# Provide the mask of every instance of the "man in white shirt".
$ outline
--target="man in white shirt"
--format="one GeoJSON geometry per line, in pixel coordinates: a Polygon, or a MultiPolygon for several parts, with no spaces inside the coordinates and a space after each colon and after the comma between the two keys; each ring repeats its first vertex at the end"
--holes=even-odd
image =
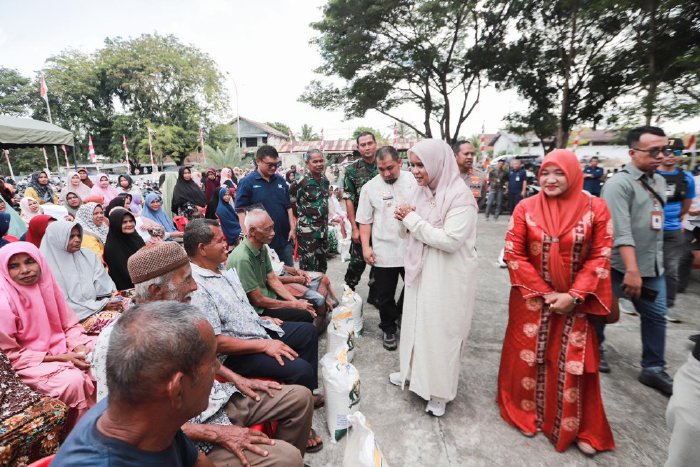
{"type": "Polygon", "coordinates": [[[355,220],[359,225],[361,243],[365,262],[374,268],[375,289],[377,294],[377,307],[380,313],[380,327],[383,332],[383,347],[391,352],[397,348],[397,323],[400,318],[403,305],[403,287],[398,303],[394,299],[399,276],[404,277],[403,259],[404,255],[404,240],[399,236],[400,222],[395,219],[393,214],[396,207],[402,204],[410,202],[413,191],[417,185],[414,177],[409,173],[401,170],[402,165],[397,150],[389,145],[377,150],[376,161],[379,174],[373,178],[362,187],[355,220]]]}

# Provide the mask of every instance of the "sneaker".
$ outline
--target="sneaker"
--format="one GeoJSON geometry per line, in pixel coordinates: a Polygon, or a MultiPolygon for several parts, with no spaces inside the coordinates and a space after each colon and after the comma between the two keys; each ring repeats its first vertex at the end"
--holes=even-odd
{"type": "Polygon", "coordinates": [[[431,398],[428,402],[426,406],[425,412],[430,414],[436,417],[439,417],[443,416],[446,410],[446,402],[437,400],[431,398]]]}
{"type": "Polygon", "coordinates": [[[384,348],[389,351],[393,351],[397,349],[397,339],[395,331],[392,333],[388,332],[382,332],[383,336],[382,341],[384,348]]]}
{"type": "Polygon", "coordinates": [[[390,383],[396,386],[402,386],[403,383],[400,372],[394,372],[389,375],[389,379],[390,383]]]}
{"type": "Polygon", "coordinates": [[[680,323],[683,321],[676,315],[677,314],[669,309],[667,312],[666,316],[666,320],[667,322],[676,323],[680,323]]]}
{"type": "Polygon", "coordinates": [[[605,354],[603,349],[601,348],[599,351],[600,357],[599,368],[599,372],[602,373],[606,373],[606,374],[611,372],[610,366],[605,358],[605,354]]]}
{"type": "Polygon", "coordinates": [[[642,370],[637,378],[639,382],[647,386],[658,390],[665,395],[670,397],[673,392],[673,380],[665,371],[655,372],[646,370],[642,370]]]}

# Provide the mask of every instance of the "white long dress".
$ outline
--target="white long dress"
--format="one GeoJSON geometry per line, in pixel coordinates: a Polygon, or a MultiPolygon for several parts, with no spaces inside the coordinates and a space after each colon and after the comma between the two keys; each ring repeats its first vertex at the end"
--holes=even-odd
{"type": "Polygon", "coordinates": [[[402,380],[410,379],[409,389],[427,401],[433,396],[451,402],[456,396],[464,345],[469,333],[474,308],[477,274],[476,233],[477,213],[474,206],[455,208],[449,211],[442,228],[435,228],[413,211],[404,218],[403,223],[409,234],[426,245],[425,261],[420,276],[412,286],[406,286],[404,301],[400,345],[400,368],[402,380]]]}

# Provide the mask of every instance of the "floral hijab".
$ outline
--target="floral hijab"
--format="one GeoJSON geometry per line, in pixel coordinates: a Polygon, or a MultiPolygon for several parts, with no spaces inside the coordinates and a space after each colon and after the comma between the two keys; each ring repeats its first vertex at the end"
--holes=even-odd
{"type": "Polygon", "coordinates": [[[104,244],[106,241],[109,228],[106,221],[100,226],[97,226],[93,221],[93,213],[96,207],[98,206],[102,207],[102,205],[94,202],[88,202],[79,207],[76,213],[76,221],[80,224],[83,229],[83,233],[91,235],[99,239],[104,244]]]}

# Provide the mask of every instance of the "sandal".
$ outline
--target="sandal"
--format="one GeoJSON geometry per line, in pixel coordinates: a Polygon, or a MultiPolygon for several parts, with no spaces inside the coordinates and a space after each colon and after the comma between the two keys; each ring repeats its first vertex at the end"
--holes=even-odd
{"type": "Polygon", "coordinates": [[[309,437],[307,441],[306,453],[314,453],[319,451],[323,449],[323,442],[320,436],[316,432],[312,427],[310,432],[309,437]],[[315,443],[316,444],[308,445],[311,443],[315,443]]]}
{"type": "Polygon", "coordinates": [[[325,398],[323,394],[318,394],[313,396],[314,402],[314,409],[317,409],[325,406],[325,398]]]}
{"type": "Polygon", "coordinates": [[[594,448],[593,448],[591,444],[586,441],[581,440],[577,440],[576,443],[579,450],[585,455],[589,457],[592,457],[596,455],[598,451],[594,448]]]}

